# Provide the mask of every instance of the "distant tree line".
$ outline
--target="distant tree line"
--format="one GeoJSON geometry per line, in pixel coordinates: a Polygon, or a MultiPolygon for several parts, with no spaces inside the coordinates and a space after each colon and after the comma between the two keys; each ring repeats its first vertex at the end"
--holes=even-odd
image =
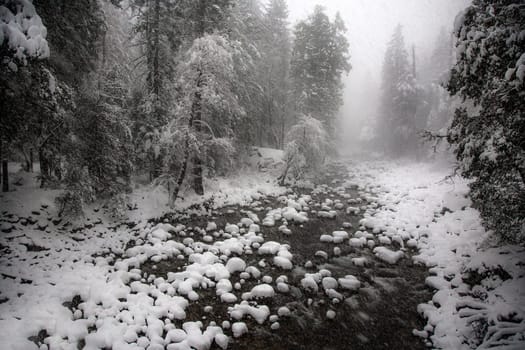
{"type": "Polygon", "coordinates": [[[453,36],[441,31],[431,59],[417,70],[414,53],[411,60],[399,25],[387,47],[383,68],[382,98],[374,141],[387,155],[422,158],[429,149],[422,144],[423,139],[447,141],[457,159],[457,171],[467,178],[472,179],[470,196],[479,210],[487,228],[494,231],[506,241],[525,242],[525,4],[519,0],[474,0],[472,4],[456,18],[453,36]]]}
{"type": "Polygon", "coordinates": [[[204,194],[203,178],[228,173],[239,167],[253,145],[285,149],[292,138],[287,134],[308,117],[319,121],[326,142],[335,131],[337,109],[341,106],[342,76],[350,70],[346,30],[340,15],[331,20],[320,6],[291,31],[285,0],[134,0],[123,2],[112,0],[52,1],[48,0],[5,0],[0,7],[0,85],[2,120],[0,127],[1,158],[4,165],[4,190],[8,190],[7,161],[23,159],[29,172],[38,160],[41,187],[64,187],[64,193],[58,200],[64,214],[79,215],[83,204],[102,198],[121,206],[135,176],[168,189],[173,203],[181,194],[181,189],[190,187],[198,194],[204,194]],[[36,32],[30,25],[20,24],[20,31],[25,39],[15,38],[9,28],[14,18],[32,19],[39,25],[41,42],[48,44],[48,53],[29,52],[26,44],[36,32]]]}

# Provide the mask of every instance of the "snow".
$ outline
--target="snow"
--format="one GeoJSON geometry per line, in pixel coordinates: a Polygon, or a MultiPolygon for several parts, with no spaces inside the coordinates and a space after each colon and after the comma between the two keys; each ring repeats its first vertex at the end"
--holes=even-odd
{"type": "Polygon", "coordinates": [[[248,330],[247,325],[243,322],[235,322],[232,326],[233,335],[237,338],[242,336],[243,335],[248,332],[248,330]]]}
{"type": "MultiPolygon", "coordinates": [[[[319,293],[319,287],[331,310],[326,311],[326,319],[336,318],[338,303],[368,284],[352,275],[343,276],[322,268],[312,274],[299,267],[288,273],[293,267],[293,246],[273,241],[265,241],[263,233],[256,231],[257,214],[242,211],[241,223],[229,225],[232,236],[212,221],[202,220],[202,228],[166,223],[155,225],[139,218],[133,228],[120,226],[113,230],[108,228],[110,219],[89,209],[88,216],[92,221],[101,216],[102,225],[73,234],[44,219],[47,228],[42,232],[37,224],[24,226],[18,222],[2,221],[2,227],[12,226],[14,231],[0,235],[0,244],[11,249],[0,257],[0,273],[18,278],[3,278],[0,287],[0,299],[7,298],[0,306],[0,347],[7,349],[33,349],[37,346],[27,339],[44,329],[50,334],[48,348],[76,348],[78,341],[85,338],[87,349],[112,348],[191,349],[226,348],[230,342],[227,334],[238,337],[248,332],[246,316],[273,330],[283,327],[291,310],[277,303],[285,296],[274,293],[295,293],[294,284],[297,280],[306,293],[319,293]],[[196,303],[203,306],[206,317],[223,307],[235,323],[223,322],[219,328],[213,322],[207,328],[200,322],[191,322],[188,307],[196,303]],[[141,264],[159,264],[172,260],[182,265],[179,269],[155,276],[145,276],[141,264]],[[79,295],[82,302],[71,311],[62,304],[79,295]],[[203,243],[207,231],[218,233],[212,241],[203,243]],[[214,301],[204,299],[206,289],[214,295],[214,301]],[[47,250],[29,251],[27,245],[35,245],[47,250]],[[126,245],[131,239],[141,243],[126,249],[126,245]],[[248,248],[258,255],[247,255],[248,248]]],[[[431,299],[417,307],[428,323],[423,330],[414,330],[414,334],[425,337],[437,348],[467,349],[473,330],[473,320],[485,320],[490,333],[484,343],[495,345],[509,332],[515,332],[505,340],[518,343],[525,332],[525,297],[523,292],[525,249],[517,246],[491,247],[490,234],[484,231],[477,213],[466,196],[469,183],[458,177],[451,183],[440,181],[448,174],[431,166],[374,162],[355,167],[352,172],[369,204],[361,209],[360,227],[350,239],[347,231],[335,231],[327,237],[348,240],[362,256],[350,254],[352,264],[359,267],[370,266],[376,261],[395,263],[414,254],[413,260],[430,268],[425,283],[435,291],[431,299]],[[376,257],[371,256],[367,246],[382,237],[389,238],[390,244],[381,243],[372,250],[376,257]],[[481,284],[473,286],[467,284],[469,273],[483,276],[481,284]],[[397,246],[418,248],[397,250],[397,246]]],[[[13,211],[20,218],[29,216],[36,209],[41,210],[40,219],[56,214],[53,197],[57,192],[39,190],[36,185],[6,195],[0,203],[0,211],[13,211]]],[[[310,199],[284,196],[282,205],[302,211],[310,199]]],[[[277,221],[284,208],[266,208],[277,221]]],[[[315,255],[328,258],[327,252],[319,251],[315,255]]],[[[304,265],[311,270],[315,266],[310,262],[304,265]]],[[[144,211],[134,217],[143,217],[144,211]]]]}
{"type": "Polygon", "coordinates": [[[293,264],[292,263],[288,258],[280,256],[276,256],[273,261],[275,265],[285,270],[290,270],[293,268],[293,264]]]}
{"type": "Polygon", "coordinates": [[[275,294],[275,292],[272,286],[268,284],[261,284],[251,288],[253,289],[249,292],[250,296],[250,300],[252,298],[258,298],[256,299],[265,298],[272,298],[275,294]]]}
{"type": "MultiPolygon", "coordinates": [[[[245,214],[253,223],[243,219],[243,224],[250,224],[247,235],[206,243],[199,242],[199,232],[217,231],[217,224],[211,221],[194,231],[180,224],[160,224],[153,227],[147,220],[153,216],[157,217],[170,210],[166,205],[168,196],[139,185],[130,196],[137,205],[137,210],[130,211],[125,219],[137,223],[131,229],[124,225],[109,229],[114,223],[105,213],[87,205],[85,220],[74,224],[81,228],[84,222],[99,222],[76,233],[68,232],[45,218],[57,216],[54,199],[60,191],[41,190],[31,174],[22,174],[24,186],[1,196],[0,211],[14,214],[13,223],[0,220],[3,228],[13,229],[12,233],[3,233],[0,237],[1,245],[10,247],[10,252],[0,255],[0,271],[3,275],[19,276],[15,279],[3,278],[0,285],[0,299],[7,299],[0,306],[0,348],[5,349],[32,349],[37,346],[27,339],[44,329],[52,336],[46,339],[50,348],[75,348],[78,341],[85,338],[85,349],[133,347],[131,343],[152,349],[163,348],[169,340],[168,349],[206,349],[211,347],[214,341],[223,349],[228,345],[228,338],[220,328],[208,327],[204,330],[201,323],[183,323],[183,329],[166,325],[161,320],[185,320],[187,306],[200,298],[200,288],[214,288],[221,302],[231,304],[237,301],[232,293],[231,274],[245,271],[257,279],[261,273],[238,257],[226,258],[232,254],[242,255],[252,242],[262,241],[253,234],[257,232],[256,215],[245,214]],[[181,260],[188,263],[179,271],[167,272],[167,278],[144,279],[140,266],[147,261],[158,263],[169,259],[181,260]],[[71,301],[77,295],[81,300],[79,307],[71,311],[62,304],[71,301]],[[30,216],[36,217],[35,224],[20,224],[30,216]],[[41,251],[28,251],[26,244],[41,247],[41,251]],[[138,243],[128,249],[124,248],[131,239],[138,243]],[[89,334],[90,327],[96,328],[89,334]],[[32,283],[21,283],[26,280],[32,283]]],[[[210,191],[204,198],[188,197],[179,203],[181,208],[189,207],[215,196],[217,207],[227,203],[246,205],[262,195],[281,195],[284,190],[264,174],[249,177],[244,174],[238,178],[218,179],[208,183],[210,191]],[[213,192],[214,184],[222,184],[213,192]]],[[[269,249],[283,259],[292,258],[287,246],[278,244],[276,250],[269,249]]],[[[264,308],[251,311],[261,321],[266,313],[264,308]]]]}
{"type": "MultiPolygon", "coordinates": [[[[467,195],[469,191],[467,180],[457,176],[449,181],[443,181],[452,172],[442,165],[387,162],[371,162],[353,168],[354,180],[361,188],[373,194],[374,202],[381,205],[376,209],[367,209],[360,223],[397,243],[405,242],[406,246],[420,249],[412,260],[427,266],[431,275],[426,278],[426,284],[435,290],[432,300],[418,306],[418,310],[428,321],[423,330],[414,330],[414,334],[424,337],[431,341],[435,349],[470,349],[476,333],[476,324],[487,324],[487,336],[478,340],[477,348],[490,348],[507,344],[507,348],[521,348],[525,337],[525,295],[521,286],[525,285],[525,276],[521,262],[525,261],[525,249],[515,246],[491,246],[498,242],[482,227],[479,213],[472,207],[467,195]],[[502,269],[511,277],[506,280],[490,274],[483,278],[481,283],[473,286],[464,283],[470,274],[498,271],[502,269]]],[[[404,255],[403,251],[395,251],[385,247],[377,247],[373,249],[377,257],[390,263],[395,263],[404,255]]]]}
{"type": "Polygon", "coordinates": [[[301,284],[303,288],[307,291],[314,292],[314,293],[318,291],[318,287],[317,283],[314,279],[314,278],[310,276],[307,276],[301,280],[301,284]]]}
{"type": "Polygon", "coordinates": [[[338,281],[339,284],[342,288],[350,290],[355,290],[359,289],[361,284],[359,280],[356,277],[352,275],[347,275],[343,278],[339,278],[338,281]]]}
{"type": "MultiPolygon", "coordinates": [[[[264,305],[254,306],[249,305],[245,300],[241,304],[237,304],[229,309],[230,316],[235,320],[239,320],[243,319],[246,315],[250,315],[257,323],[262,324],[264,323],[270,314],[270,310],[269,310],[268,306],[264,305]]],[[[232,331],[235,324],[235,322],[232,326],[232,331]]]]}
{"type": "Polygon", "coordinates": [[[49,58],[50,53],[48,44],[46,40],[47,30],[43,24],[41,19],[38,15],[32,2],[28,0],[18,0],[14,2],[17,5],[19,12],[13,14],[7,7],[0,5],[0,46],[4,45],[6,40],[8,48],[14,52],[13,57],[6,56],[6,60],[2,64],[7,63],[13,71],[17,71],[17,63],[19,62],[23,65],[27,65],[27,58],[33,57],[39,59],[49,58]],[[13,61],[14,57],[18,61],[13,61]]]}
{"type": "Polygon", "coordinates": [[[282,247],[280,243],[272,241],[268,241],[263,244],[263,245],[259,247],[258,252],[259,254],[264,255],[274,255],[278,253],[278,252],[281,248],[282,247]]]}
{"type": "Polygon", "coordinates": [[[383,261],[384,261],[390,264],[395,264],[406,255],[401,251],[393,251],[385,247],[375,247],[373,251],[376,256],[383,261]]]}
{"type": "Polygon", "coordinates": [[[237,298],[234,294],[230,293],[224,293],[220,295],[221,301],[225,303],[233,303],[237,302],[237,298]]]}
{"type": "Polygon", "coordinates": [[[332,277],[324,277],[322,280],[322,285],[325,290],[331,289],[335,289],[338,287],[338,283],[336,279],[332,277]]]}
{"type": "Polygon", "coordinates": [[[244,271],[246,267],[246,263],[241,259],[237,257],[232,257],[234,258],[230,258],[226,264],[226,269],[231,273],[240,272],[244,271]]]}

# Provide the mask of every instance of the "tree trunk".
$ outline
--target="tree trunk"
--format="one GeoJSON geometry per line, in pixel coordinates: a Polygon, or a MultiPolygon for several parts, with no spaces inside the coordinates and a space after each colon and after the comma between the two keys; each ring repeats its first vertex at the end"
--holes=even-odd
{"type": "MultiPolygon", "coordinates": [[[[186,134],[184,157],[182,167],[179,173],[172,195],[172,204],[174,204],[178,196],[181,187],[185,178],[190,157],[190,146],[189,142],[191,129],[197,124],[197,131],[200,131],[200,124],[194,122],[201,119],[201,99],[202,97],[199,89],[201,85],[202,72],[200,72],[197,81],[197,90],[195,93],[190,119],[188,123],[188,130],[186,134]]],[[[202,183],[202,164],[199,157],[196,154],[193,158],[194,165],[193,166],[194,183],[193,185],[195,192],[201,195],[204,193],[202,183]],[[197,176],[200,176],[200,183],[198,183],[197,176]],[[199,161],[200,163],[196,165],[195,161],[199,161]],[[198,192],[199,189],[201,193],[198,192]]]]}
{"type": "Polygon", "coordinates": [[[154,53],[153,58],[153,73],[152,71],[153,77],[152,85],[153,89],[153,92],[156,96],[157,100],[159,97],[161,84],[160,83],[159,60],[160,38],[160,0],[155,0],[155,6],[154,31],[153,36],[154,34],[154,45],[153,49],[154,53]]]}
{"type": "Polygon", "coordinates": [[[29,167],[29,171],[32,172],[34,171],[34,153],[33,148],[30,148],[29,153],[30,162],[29,167]]]}
{"type": "Polygon", "coordinates": [[[6,148],[2,140],[0,140],[0,152],[1,170],[1,174],[2,192],[8,192],[9,190],[9,181],[7,153],[6,148]]]}
{"type": "Polygon", "coordinates": [[[190,154],[189,149],[189,135],[187,135],[185,145],[185,152],[182,167],[177,178],[177,181],[174,187],[172,194],[172,205],[175,204],[176,200],[178,197],[180,189],[184,181],[185,175],[186,177],[187,166],[189,159],[190,154]]]}
{"type": "MultiPolygon", "coordinates": [[[[190,128],[194,126],[197,134],[201,133],[202,109],[201,103],[202,98],[200,90],[202,83],[202,71],[200,71],[198,76],[196,92],[192,107],[192,119],[190,122],[190,128]]],[[[193,188],[196,194],[200,195],[204,195],[202,160],[199,154],[195,154],[193,158],[193,188]]],[[[199,7],[199,20],[198,36],[202,37],[205,33],[206,11],[206,0],[200,0],[199,7]]]]}
{"type": "Polygon", "coordinates": [[[41,182],[40,187],[43,188],[46,184],[47,180],[49,176],[49,164],[48,160],[44,154],[43,148],[40,148],[39,151],[40,172],[41,178],[41,182]]]}
{"type": "Polygon", "coordinates": [[[2,192],[8,192],[9,190],[8,168],[8,162],[6,159],[2,159],[2,192]]]}
{"type": "MultiPolygon", "coordinates": [[[[195,131],[197,134],[201,132],[201,124],[202,116],[201,101],[202,97],[199,89],[201,84],[200,73],[199,75],[199,79],[197,83],[198,88],[195,94],[195,99],[193,103],[192,110],[192,117],[193,121],[190,123],[190,127],[194,127],[195,131]]],[[[193,159],[193,188],[196,194],[200,195],[204,195],[203,180],[202,160],[199,154],[194,154],[193,159]]]]}

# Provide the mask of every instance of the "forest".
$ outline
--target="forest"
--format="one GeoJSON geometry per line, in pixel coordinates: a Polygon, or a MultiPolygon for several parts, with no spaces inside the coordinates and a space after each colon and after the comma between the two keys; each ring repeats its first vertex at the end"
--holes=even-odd
{"type": "MultiPolygon", "coordinates": [[[[525,346],[525,264],[525,4],[520,0],[466,0],[462,10],[444,21],[425,44],[415,44],[413,28],[385,11],[397,25],[384,25],[389,40],[372,44],[381,49],[381,67],[358,82],[353,71],[363,70],[359,43],[354,45],[353,21],[341,3],[298,4],[281,0],[0,0],[0,330],[1,349],[245,349],[252,348],[359,349],[363,348],[518,349],[525,346]],[[362,97],[348,93],[351,79],[362,97]],[[348,100],[361,107],[349,112],[348,100]]],[[[398,0],[390,6],[410,6],[411,0],[398,0]]],[[[366,43],[373,34],[358,33],[366,43]]],[[[378,30],[370,17],[370,33],[378,30]]]]}

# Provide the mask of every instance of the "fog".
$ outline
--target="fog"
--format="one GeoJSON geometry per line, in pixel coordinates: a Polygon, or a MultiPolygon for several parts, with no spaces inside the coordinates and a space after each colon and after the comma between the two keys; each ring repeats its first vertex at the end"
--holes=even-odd
{"type": "Polygon", "coordinates": [[[337,11],[342,15],[348,30],[347,34],[350,45],[350,49],[352,69],[345,80],[344,105],[340,112],[343,125],[343,137],[346,144],[354,147],[363,126],[368,119],[374,118],[377,111],[377,104],[380,93],[381,69],[386,46],[397,24],[402,24],[407,49],[414,45],[416,52],[416,61],[422,62],[428,58],[435,44],[439,31],[443,28],[451,30],[457,14],[469,4],[469,0],[353,0],[347,1],[333,0],[288,0],[291,23],[295,23],[309,15],[317,4],[324,6],[332,17],[337,11]]]}

